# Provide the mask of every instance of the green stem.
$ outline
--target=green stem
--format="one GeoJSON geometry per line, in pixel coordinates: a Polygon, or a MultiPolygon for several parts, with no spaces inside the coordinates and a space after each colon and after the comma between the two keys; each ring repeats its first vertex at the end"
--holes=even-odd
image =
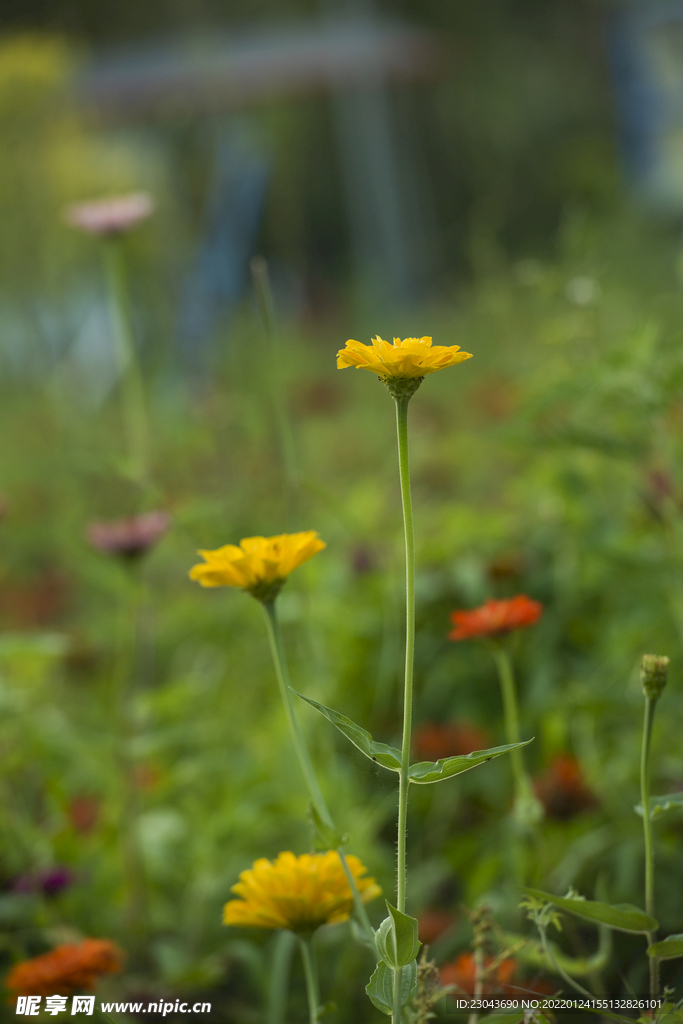
{"type": "MultiPolygon", "coordinates": [[[[645,909],[647,914],[654,916],[654,853],[652,829],[649,807],[650,779],[650,755],[653,723],[657,698],[652,698],[646,695],[642,736],[640,770],[641,803],[643,814],[643,824],[645,855],[645,909]]],[[[659,987],[659,960],[653,956],[650,960],[650,994],[653,999],[657,998],[659,987]]],[[[647,933],[648,946],[655,941],[654,933],[647,933]]]]}
{"type": "Polygon", "coordinates": [[[310,1024],[317,1024],[318,1018],[318,1011],[320,1003],[316,965],[313,944],[313,938],[298,936],[304,971],[309,1011],[309,1018],[310,1024]]]}
{"type": "Polygon", "coordinates": [[[286,1001],[291,965],[291,959],[295,941],[295,934],[288,930],[282,930],[277,934],[270,974],[270,985],[266,1019],[268,1024],[284,1024],[286,1007],[286,1001]]]}
{"type": "MultiPolygon", "coordinates": [[[[493,641],[491,648],[498,674],[504,712],[506,739],[509,744],[519,743],[521,739],[519,721],[519,713],[516,688],[511,659],[507,650],[499,641],[493,641]]],[[[535,823],[542,814],[541,807],[534,795],[530,779],[525,769],[523,756],[521,748],[516,748],[510,752],[512,767],[516,809],[521,821],[527,825],[535,823]]]]}
{"type": "Polygon", "coordinates": [[[397,849],[397,909],[405,914],[406,887],[406,840],[410,753],[412,721],[413,679],[415,624],[415,554],[413,517],[409,470],[408,419],[408,398],[396,398],[397,433],[399,468],[403,513],[406,560],[406,639],[405,676],[403,702],[403,725],[401,759],[401,769],[399,779],[399,807],[397,849]]]}
{"type": "Polygon", "coordinates": [[[270,647],[279,688],[296,754],[314,807],[320,818],[330,829],[335,827],[316,777],[299,720],[292,700],[289,675],[275,601],[261,603],[264,611],[270,647]]]}
{"type": "MultiPolygon", "coordinates": [[[[312,803],[319,817],[328,828],[335,832],[334,823],[317,780],[297,713],[292,700],[289,674],[276,607],[276,601],[262,603],[273,662],[292,740],[312,803]]],[[[374,931],[371,925],[355,879],[348,865],[345,855],[340,845],[337,851],[353,897],[354,907],[361,926],[369,940],[374,943],[374,931]]]]}
{"type": "Polygon", "coordinates": [[[543,949],[548,960],[552,967],[563,979],[569,986],[573,988],[586,998],[594,999],[594,994],[590,992],[573,979],[558,963],[548,942],[546,931],[544,927],[539,926],[539,932],[543,949]]]}
{"type": "MultiPolygon", "coordinates": [[[[406,569],[406,644],[403,704],[403,720],[397,837],[397,908],[405,914],[407,872],[406,851],[407,817],[412,716],[415,625],[415,558],[414,529],[409,467],[408,420],[408,404],[410,399],[405,397],[395,397],[399,470],[403,513],[406,569]]],[[[401,988],[402,968],[394,971],[392,1024],[401,1024],[401,988]]]]}
{"type": "MultiPolygon", "coordinates": [[[[506,739],[509,744],[521,742],[519,723],[519,716],[516,690],[511,661],[507,651],[499,643],[495,642],[492,650],[498,673],[504,712],[506,739]]],[[[525,797],[528,791],[528,782],[523,762],[521,750],[519,748],[510,752],[513,771],[515,794],[518,799],[525,797]]]]}
{"type": "Polygon", "coordinates": [[[105,239],[103,248],[105,272],[108,288],[110,318],[121,382],[122,411],[132,475],[139,482],[145,482],[148,477],[148,450],[149,440],[142,375],[131,325],[130,306],[120,238],[113,236],[105,239]]]}

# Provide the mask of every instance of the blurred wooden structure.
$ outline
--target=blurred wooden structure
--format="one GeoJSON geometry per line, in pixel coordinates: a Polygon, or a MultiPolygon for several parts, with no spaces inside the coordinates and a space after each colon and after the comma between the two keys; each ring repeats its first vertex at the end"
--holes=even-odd
{"type": "Polygon", "coordinates": [[[249,260],[253,252],[268,182],[268,147],[245,139],[244,125],[252,110],[274,102],[297,102],[313,96],[328,96],[332,105],[356,276],[376,304],[407,303],[420,297],[423,283],[433,271],[430,186],[416,157],[417,146],[408,124],[398,122],[389,91],[393,87],[434,80],[445,72],[446,56],[442,41],[432,33],[397,23],[349,16],[302,26],[274,26],[256,34],[159,45],[99,59],[80,81],[79,93],[82,105],[106,125],[163,125],[177,119],[218,119],[225,126],[216,144],[214,179],[207,190],[205,235],[189,278],[180,319],[182,334],[193,347],[208,335],[218,311],[234,303],[243,289],[249,260]]]}

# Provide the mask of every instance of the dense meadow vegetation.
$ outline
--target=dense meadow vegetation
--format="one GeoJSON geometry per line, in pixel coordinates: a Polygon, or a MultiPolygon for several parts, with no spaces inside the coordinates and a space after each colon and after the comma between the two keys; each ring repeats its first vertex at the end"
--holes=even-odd
{"type": "MultiPolygon", "coordinates": [[[[172,347],[174,257],[187,243],[161,167],[120,142],[97,138],[56,98],[66,56],[59,45],[21,41],[0,54],[0,129],[11,143],[2,183],[0,378],[0,709],[0,914],[3,969],[84,936],[114,940],[126,953],[123,971],[100,982],[111,998],[209,999],[218,1020],[274,1024],[307,1019],[305,979],[294,957],[286,1018],[273,983],[282,946],[271,930],[225,928],[220,914],[239,875],[258,858],[312,849],[307,796],[288,734],[258,602],[231,587],[203,591],[187,577],[197,553],[248,537],[315,530],[328,545],[287,581],[278,603],[294,689],[347,715],[387,744],[400,743],[405,600],[401,510],[391,398],[370,374],[334,367],[346,338],[433,336],[435,344],[463,346],[474,358],[428,378],[411,402],[411,455],[417,555],[414,750],[423,760],[507,743],[495,663],[482,641],[450,642],[451,612],[524,593],[544,606],[539,622],[508,637],[518,683],[524,759],[544,815],[527,833],[515,822],[508,756],[435,786],[412,787],[408,824],[408,914],[415,916],[444,982],[472,986],[474,945],[487,956],[489,991],[570,992],[540,948],[520,901],[523,884],[563,897],[570,886],[589,899],[644,907],[643,819],[637,815],[643,699],[639,671],[643,653],[667,655],[672,663],[652,735],[652,794],[678,793],[683,787],[680,680],[683,627],[683,334],[683,303],[674,233],[617,203],[599,215],[577,206],[565,210],[552,253],[543,259],[509,258],[484,223],[474,222],[468,243],[471,275],[436,302],[370,321],[343,291],[323,318],[280,313],[277,339],[267,334],[252,300],[216,335],[212,367],[180,368],[172,347]],[[141,481],[127,453],[124,387],[97,388],[102,366],[62,343],[85,295],[106,295],[99,240],[64,224],[62,206],[87,196],[142,187],[157,191],[159,211],[120,240],[140,354],[149,437],[149,474],[141,481]],[[142,559],[125,559],[93,542],[91,526],[158,509],[170,513],[171,525],[142,559]]],[[[298,713],[334,820],[389,900],[394,898],[396,786],[303,703],[298,713]]],[[[550,936],[567,971],[596,994],[649,991],[643,935],[603,930],[567,913],[550,936]]],[[[380,1019],[363,991],[377,959],[341,923],[318,931],[321,990],[339,1024],[380,1019]]],[[[683,931],[680,799],[653,820],[659,938],[683,931]]],[[[679,959],[662,962],[662,981],[676,988],[679,959]]],[[[379,899],[366,908],[375,928],[386,914],[379,899]]]]}

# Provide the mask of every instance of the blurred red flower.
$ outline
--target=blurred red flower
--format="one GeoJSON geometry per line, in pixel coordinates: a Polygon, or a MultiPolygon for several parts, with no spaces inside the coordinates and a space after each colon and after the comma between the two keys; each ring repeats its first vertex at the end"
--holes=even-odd
{"type": "Polygon", "coordinates": [[[86,794],[71,798],[67,807],[67,815],[75,831],[81,834],[86,834],[94,828],[98,821],[100,809],[100,802],[96,796],[86,794]]]}
{"type": "Polygon", "coordinates": [[[489,736],[485,730],[465,720],[457,720],[446,724],[430,722],[424,723],[415,730],[413,737],[414,748],[417,757],[426,760],[437,760],[448,757],[468,754],[476,750],[486,749],[489,745],[489,736]]]}
{"type": "Polygon", "coordinates": [[[523,595],[517,595],[507,600],[488,600],[478,608],[470,610],[457,610],[452,612],[450,617],[455,627],[449,634],[449,639],[456,641],[497,636],[516,629],[533,625],[543,614],[543,605],[523,595]]]}
{"type": "Polygon", "coordinates": [[[418,915],[418,934],[421,941],[425,944],[429,945],[435,941],[455,924],[456,918],[453,913],[446,910],[433,909],[429,909],[418,915]]]}
{"type": "MultiPolygon", "coordinates": [[[[454,984],[467,994],[474,995],[475,987],[475,976],[476,972],[474,954],[467,952],[461,954],[454,960],[439,968],[441,983],[445,985],[454,984]]],[[[505,991],[512,979],[517,967],[516,961],[511,958],[504,959],[492,970],[494,959],[490,957],[485,957],[484,964],[486,974],[483,993],[488,995],[505,991]]]]}
{"type": "Polygon", "coordinates": [[[534,781],[534,788],[537,796],[543,804],[548,818],[559,820],[566,820],[596,806],[597,799],[586,783],[579,763],[573,755],[563,754],[554,758],[542,776],[534,781]]]}
{"type": "Polygon", "coordinates": [[[81,989],[92,989],[99,976],[108,973],[118,973],[122,968],[123,954],[120,948],[110,940],[86,938],[79,945],[67,944],[59,946],[47,953],[15,965],[8,975],[5,984],[13,995],[69,995],[81,989]]]}

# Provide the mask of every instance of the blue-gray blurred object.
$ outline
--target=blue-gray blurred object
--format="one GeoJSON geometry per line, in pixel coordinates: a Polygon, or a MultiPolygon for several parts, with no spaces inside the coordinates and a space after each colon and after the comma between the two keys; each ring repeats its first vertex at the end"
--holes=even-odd
{"type": "Polygon", "coordinates": [[[269,172],[269,161],[256,135],[240,126],[226,128],[217,141],[212,178],[207,191],[205,225],[194,263],[187,276],[178,322],[178,339],[185,361],[193,352],[200,354],[222,311],[230,311],[240,299],[247,279],[248,261],[254,253],[269,172]]]}
{"type": "Polygon", "coordinates": [[[612,19],[610,46],[614,79],[616,87],[623,154],[628,172],[640,196],[652,206],[663,211],[677,214],[683,211],[683,0],[649,0],[616,13],[612,19]]]}
{"type": "MultiPolygon", "coordinates": [[[[400,116],[388,87],[435,79],[444,70],[443,47],[434,34],[398,23],[352,16],[297,27],[280,26],[250,36],[218,37],[133,51],[109,60],[101,60],[81,83],[81,101],[109,124],[161,124],[175,120],[224,119],[226,127],[215,148],[213,177],[207,191],[204,233],[185,290],[179,330],[185,347],[202,348],[218,315],[230,311],[240,296],[257,237],[268,178],[268,156],[245,144],[228,125],[237,114],[244,126],[248,111],[276,101],[299,101],[315,95],[329,96],[332,101],[356,279],[377,303],[409,303],[423,297],[423,287],[433,270],[434,221],[430,184],[417,156],[420,147],[407,115],[400,116]]],[[[320,174],[331,173],[321,160],[320,174]]],[[[255,116],[252,131],[259,129],[255,116]]]]}

